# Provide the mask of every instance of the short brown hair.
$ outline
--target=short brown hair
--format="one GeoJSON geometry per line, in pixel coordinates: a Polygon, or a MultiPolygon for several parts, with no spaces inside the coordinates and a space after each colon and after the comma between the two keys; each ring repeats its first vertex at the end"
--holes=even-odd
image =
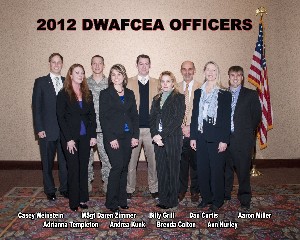
{"type": "Polygon", "coordinates": [[[145,58],[149,60],[149,64],[151,64],[151,61],[149,56],[144,54],[142,54],[138,56],[136,62],[137,65],[139,61],[140,59],[141,58],[145,58]]]}
{"type": "Polygon", "coordinates": [[[102,59],[103,65],[104,63],[104,57],[103,57],[99,55],[94,55],[91,59],[91,64],[92,66],[93,59],[97,57],[102,59]]]}
{"type": "Polygon", "coordinates": [[[228,71],[228,75],[230,75],[231,72],[241,72],[244,78],[244,71],[242,67],[240,66],[231,66],[228,71]]]}
{"type": "Polygon", "coordinates": [[[52,53],[49,57],[49,62],[51,62],[52,58],[55,56],[59,56],[62,62],[63,62],[63,58],[61,54],[57,53],[52,53]]]}

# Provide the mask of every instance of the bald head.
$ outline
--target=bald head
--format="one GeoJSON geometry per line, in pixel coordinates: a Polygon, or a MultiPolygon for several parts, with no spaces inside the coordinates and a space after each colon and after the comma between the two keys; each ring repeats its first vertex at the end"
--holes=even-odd
{"type": "Polygon", "coordinates": [[[194,75],[196,72],[195,66],[193,62],[191,61],[184,61],[181,65],[181,73],[183,77],[183,80],[187,83],[191,82],[193,79],[194,75]]]}

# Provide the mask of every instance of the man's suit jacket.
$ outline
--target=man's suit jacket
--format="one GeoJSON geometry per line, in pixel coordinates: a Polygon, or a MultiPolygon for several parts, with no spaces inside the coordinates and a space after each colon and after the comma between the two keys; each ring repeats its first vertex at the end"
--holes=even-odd
{"type": "Polygon", "coordinates": [[[79,102],[75,100],[71,101],[69,96],[67,92],[63,89],[58,93],[57,102],[57,116],[62,135],[62,136],[66,142],[73,140],[78,140],[80,136],[81,121],[83,121],[86,129],[86,133],[89,138],[96,138],[96,117],[92,95],[90,90],[91,99],[88,103],[82,99],[82,108],[80,107],[79,102]]]}
{"type": "MultiPolygon", "coordinates": [[[[217,120],[214,125],[211,118],[211,123],[208,121],[203,121],[203,136],[207,142],[218,142],[229,143],[230,132],[231,126],[231,104],[232,96],[230,92],[226,90],[220,90],[218,94],[218,103],[217,116],[217,120]]],[[[190,136],[191,140],[197,140],[198,132],[198,123],[199,107],[199,103],[201,96],[202,91],[203,90],[199,89],[194,92],[193,108],[190,129],[190,136]]]]}
{"type": "MultiPolygon", "coordinates": [[[[187,110],[188,110],[187,114],[187,118],[186,121],[187,119],[186,125],[190,125],[191,121],[192,111],[193,106],[194,92],[195,90],[201,87],[201,83],[197,81],[194,80],[193,86],[192,88],[191,95],[189,99],[189,103],[187,107],[186,105],[187,110]]],[[[179,83],[178,84],[178,85],[180,93],[184,94],[184,81],[183,81],[179,83]]]]}
{"type": "MultiPolygon", "coordinates": [[[[128,79],[128,81],[127,88],[132,90],[134,93],[136,98],[136,102],[138,111],[139,111],[140,102],[140,98],[138,80],[138,76],[134,76],[134,77],[128,79]]],[[[154,97],[158,94],[158,79],[152,78],[150,76],[149,83],[149,109],[150,111],[152,101],[154,97]]]]}
{"type": "Polygon", "coordinates": [[[257,92],[248,88],[242,87],[239,94],[234,113],[233,117],[234,127],[234,135],[237,141],[237,142],[245,144],[248,143],[253,147],[255,143],[255,132],[261,120],[262,113],[261,106],[258,96],[257,92]]]}
{"type": "MultiPolygon", "coordinates": [[[[56,94],[50,74],[36,79],[34,85],[32,99],[32,105],[33,117],[34,129],[36,133],[43,131],[47,134],[45,140],[52,141],[56,141],[59,137],[59,127],[56,114],[56,104],[57,98],[56,94]]],[[[64,79],[62,76],[62,82],[64,79]]]]}
{"type": "Polygon", "coordinates": [[[154,97],[150,113],[150,128],[151,136],[153,137],[158,134],[162,137],[162,139],[166,138],[169,136],[181,136],[182,138],[182,133],[181,126],[185,112],[185,98],[183,94],[177,93],[177,95],[173,92],[168,96],[161,110],[160,106],[161,96],[157,97],[159,98],[154,97]],[[158,132],[159,126],[160,119],[162,123],[162,131],[158,132]]]}
{"type": "Polygon", "coordinates": [[[116,139],[123,137],[125,133],[124,130],[125,123],[127,123],[131,134],[133,138],[139,139],[139,121],[137,108],[136,103],[135,96],[132,90],[124,88],[124,103],[122,103],[118,94],[114,87],[111,85],[106,89],[101,91],[99,98],[99,117],[102,130],[105,141],[110,142],[116,139]]]}

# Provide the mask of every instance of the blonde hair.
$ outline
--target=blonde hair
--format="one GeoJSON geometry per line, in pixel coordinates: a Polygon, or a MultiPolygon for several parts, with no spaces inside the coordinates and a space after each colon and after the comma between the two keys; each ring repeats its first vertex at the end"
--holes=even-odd
{"type": "Polygon", "coordinates": [[[164,71],[160,74],[157,88],[158,90],[158,95],[155,96],[155,99],[158,99],[161,95],[163,91],[162,90],[161,84],[162,78],[165,75],[170,76],[171,79],[173,84],[174,84],[174,88],[172,94],[176,94],[179,93],[178,85],[175,77],[173,73],[169,71],[164,71]]]}
{"type": "MultiPolygon", "coordinates": [[[[210,61],[206,63],[203,70],[205,72],[206,69],[209,64],[213,64],[216,67],[217,71],[217,75],[216,84],[219,88],[223,89],[225,88],[222,84],[220,76],[220,70],[218,65],[213,61],[210,61]]],[[[204,82],[204,84],[207,80],[205,77],[204,82]]]]}

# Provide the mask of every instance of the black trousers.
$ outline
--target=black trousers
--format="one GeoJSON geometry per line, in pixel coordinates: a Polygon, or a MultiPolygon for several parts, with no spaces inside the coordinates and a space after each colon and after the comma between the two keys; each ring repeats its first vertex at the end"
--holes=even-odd
{"type": "Polygon", "coordinates": [[[127,206],[127,194],[126,190],[127,182],[128,167],[131,156],[132,149],[131,146],[131,141],[132,137],[130,133],[125,133],[123,138],[117,139],[119,144],[119,148],[115,149],[111,148],[110,143],[104,139],[104,143],[105,149],[108,155],[111,167],[108,179],[108,183],[106,197],[106,201],[105,206],[108,208],[116,208],[119,206],[127,206]]]}
{"type": "MultiPolygon", "coordinates": [[[[246,205],[250,204],[252,195],[251,192],[250,179],[251,161],[253,146],[252,141],[248,144],[246,140],[243,142],[237,140],[233,133],[230,138],[230,144],[226,154],[225,180],[225,198],[231,198],[231,194],[233,186],[234,174],[234,169],[237,175],[239,186],[237,197],[242,205],[246,205]]],[[[252,138],[252,136],[249,137],[252,138]]]]}
{"type": "Polygon", "coordinates": [[[75,145],[78,151],[74,151],[74,155],[67,150],[67,142],[64,140],[62,140],[62,144],[65,155],[67,160],[68,174],[69,199],[69,204],[70,208],[78,207],[80,202],[86,202],[89,200],[88,187],[88,167],[90,151],[90,137],[83,135],[85,136],[80,136],[79,140],[75,140],[75,145]]]}
{"type": "Polygon", "coordinates": [[[39,145],[42,164],[43,170],[43,178],[44,192],[47,194],[51,194],[56,192],[56,190],[53,176],[52,172],[54,163],[55,154],[57,151],[57,158],[59,169],[59,178],[60,184],[59,191],[64,192],[64,191],[68,191],[67,180],[67,166],[65,157],[62,150],[61,144],[59,139],[55,141],[48,141],[43,138],[39,140],[39,145]]]}
{"type": "Polygon", "coordinates": [[[218,153],[219,142],[208,142],[203,138],[203,134],[199,132],[197,140],[197,166],[198,180],[200,192],[203,201],[207,203],[212,202],[212,204],[218,207],[222,206],[224,202],[224,178],[225,156],[225,152],[218,153]]]}
{"type": "Polygon", "coordinates": [[[190,182],[191,180],[190,187],[190,192],[193,193],[199,193],[197,174],[197,160],[196,153],[190,146],[190,138],[184,137],[181,157],[180,164],[180,176],[179,174],[180,185],[179,192],[182,193],[186,193],[188,188],[189,174],[190,176],[190,182]]]}
{"type": "Polygon", "coordinates": [[[169,207],[176,207],[178,204],[179,182],[180,163],[180,159],[182,148],[182,136],[170,136],[162,140],[165,146],[161,147],[156,145],[154,147],[157,166],[158,185],[159,199],[160,204],[169,207]]]}

